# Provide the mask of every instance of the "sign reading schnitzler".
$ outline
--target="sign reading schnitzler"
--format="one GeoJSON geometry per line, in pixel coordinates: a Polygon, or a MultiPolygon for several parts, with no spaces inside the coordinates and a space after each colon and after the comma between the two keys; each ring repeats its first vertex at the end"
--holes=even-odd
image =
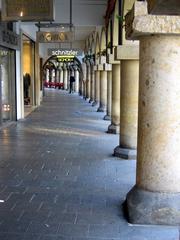
{"type": "Polygon", "coordinates": [[[61,49],[55,48],[52,48],[48,49],[48,55],[50,56],[54,55],[52,56],[77,56],[82,55],[82,50],[76,49],[61,49]]]}
{"type": "Polygon", "coordinates": [[[17,20],[26,21],[53,21],[54,19],[54,0],[2,0],[2,20],[5,21],[19,21],[17,20]]]}

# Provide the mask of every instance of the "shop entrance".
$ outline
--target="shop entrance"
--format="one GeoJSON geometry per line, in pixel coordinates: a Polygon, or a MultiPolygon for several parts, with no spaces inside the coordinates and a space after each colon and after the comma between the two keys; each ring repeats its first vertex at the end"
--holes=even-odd
{"type": "Polygon", "coordinates": [[[23,78],[24,98],[24,107],[25,117],[30,111],[31,113],[32,109],[36,104],[36,100],[35,81],[35,43],[25,35],[23,33],[23,78]]]}
{"type": "Polygon", "coordinates": [[[0,93],[0,103],[1,108],[0,113],[0,124],[4,123],[8,121],[16,121],[17,118],[16,113],[16,87],[15,66],[15,51],[4,47],[0,47],[0,78],[1,82],[0,93]]]}

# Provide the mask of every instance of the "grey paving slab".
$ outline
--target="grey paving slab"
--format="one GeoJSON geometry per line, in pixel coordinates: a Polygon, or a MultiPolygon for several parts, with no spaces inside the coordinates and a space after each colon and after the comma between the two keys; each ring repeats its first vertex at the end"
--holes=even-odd
{"type": "Polygon", "coordinates": [[[69,94],[65,91],[49,89],[46,93],[41,106],[25,119],[0,130],[0,201],[0,226],[0,239],[5,240],[94,240],[179,240],[179,227],[155,226],[137,226],[128,224],[124,216],[122,205],[128,192],[135,183],[136,160],[126,161],[112,156],[113,150],[119,143],[119,136],[106,133],[109,122],[103,120],[104,113],[97,113],[95,108],[75,94],[69,94]]]}

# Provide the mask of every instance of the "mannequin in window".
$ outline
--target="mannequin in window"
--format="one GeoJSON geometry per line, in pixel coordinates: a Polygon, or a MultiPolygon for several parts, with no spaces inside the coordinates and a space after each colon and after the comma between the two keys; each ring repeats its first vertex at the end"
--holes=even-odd
{"type": "Polygon", "coordinates": [[[29,104],[29,87],[31,82],[31,78],[29,73],[25,73],[24,77],[23,75],[24,85],[24,94],[25,104],[29,104]]]}

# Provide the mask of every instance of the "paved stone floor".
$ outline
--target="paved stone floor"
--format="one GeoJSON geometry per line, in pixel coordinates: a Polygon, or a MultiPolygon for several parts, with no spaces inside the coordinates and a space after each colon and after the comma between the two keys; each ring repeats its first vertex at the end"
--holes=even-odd
{"type": "Polygon", "coordinates": [[[123,240],[179,240],[179,234],[178,227],[154,226],[140,226],[128,224],[124,216],[121,206],[129,189],[135,184],[135,161],[124,161],[112,156],[113,149],[118,143],[118,136],[105,133],[110,122],[101,120],[105,114],[96,112],[95,108],[75,94],[70,95],[66,92],[53,90],[47,90],[42,106],[37,109],[24,120],[2,129],[0,133],[0,240],[123,240]]]}

